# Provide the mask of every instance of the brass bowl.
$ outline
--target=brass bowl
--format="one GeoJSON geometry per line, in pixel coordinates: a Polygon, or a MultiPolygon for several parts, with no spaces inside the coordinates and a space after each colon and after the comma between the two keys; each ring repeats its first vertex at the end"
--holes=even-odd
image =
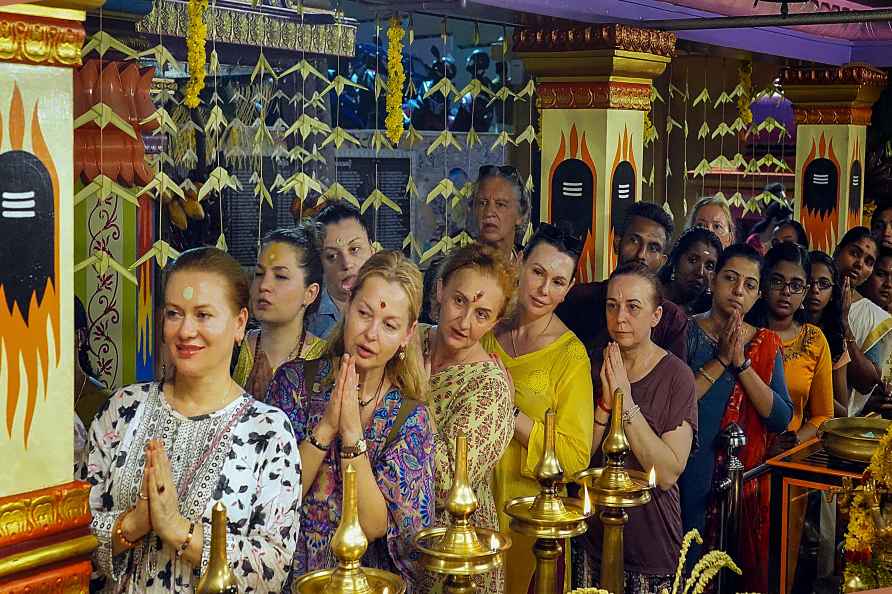
{"type": "Polygon", "coordinates": [[[476,552],[454,552],[443,550],[442,542],[449,529],[445,527],[434,527],[419,531],[415,540],[416,546],[422,554],[421,564],[428,570],[441,574],[462,576],[484,574],[501,565],[502,561],[502,555],[512,544],[510,537],[497,531],[479,527],[474,529],[483,548],[476,552]]]}
{"type": "Polygon", "coordinates": [[[864,463],[869,463],[874,452],[880,440],[886,433],[892,421],[877,417],[851,417],[830,419],[822,424],[819,431],[819,436],[824,448],[832,455],[847,460],[864,463]]]}

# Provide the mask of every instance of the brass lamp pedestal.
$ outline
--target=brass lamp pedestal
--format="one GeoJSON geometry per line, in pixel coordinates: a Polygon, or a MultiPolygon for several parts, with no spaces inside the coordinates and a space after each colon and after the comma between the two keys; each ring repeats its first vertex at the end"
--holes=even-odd
{"type": "Polygon", "coordinates": [[[605,461],[605,467],[585,470],[577,475],[574,480],[586,488],[592,500],[601,507],[599,517],[603,525],[603,535],[601,565],[601,586],[613,594],[621,594],[624,590],[624,527],[629,519],[625,509],[642,506],[651,500],[651,491],[654,486],[654,478],[646,473],[625,468],[625,460],[631,449],[623,431],[622,420],[623,392],[615,390],[609,432],[602,445],[605,461]]]}
{"type": "Polygon", "coordinates": [[[587,529],[586,521],[592,514],[590,502],[587,497],[582,501],[558,495],[563,481],[563,470],[555,454],[555,413],[549,409],[545,418],[545,444],[543,456],[536,469],[537,479],[541,487],[539,495],[514,498],[506,504],[505,511],[512,519],[510,525],[512,529],[522,534],[537,538],[533,551],[537,562],[535,574],[535,594],[554,594],[557,588],[556,579],[557,560],[564,551],[560,540],[583,534],[587,529]]]}
{"type": "Polygon", "coordinates": [[[344,471],[344,489],[341,521],[331,541],[331,549],[338,562],[338,567],[308,573],[294,580],[293,591],[299,594],[405,594],[406,584],[400,576],[382,570],[360,567],[360,560],[368,547],[368,542],[359,523],[356,478],[356,470],[349,464],[344,471]]]}
{"type": "Polygon", "coordinates": [[[447,594],[471,594],[477,591],[472,576],[487,573],[501,564],[503,552],[511,546],[510,537],[493,530],[473,526],[468,518],[478,509],[478,501],[468,479],[467,450],[467,436],[461,433],[456,438],[456,451],[455,474],[445,507],[452,520],[451,526],[424,529],[416,535],[415,543],[422,555],[421,563],[428,571],[448,576],[443,588],[447,594]]]}

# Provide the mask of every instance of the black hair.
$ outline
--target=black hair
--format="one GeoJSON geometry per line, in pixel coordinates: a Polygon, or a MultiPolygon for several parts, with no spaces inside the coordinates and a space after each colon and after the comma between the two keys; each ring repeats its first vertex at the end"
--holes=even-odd
{"type": "MultiPolygon", "coordinates": [[[[801,267],[806,276],[806,281],[810,281],[810,263],[808,251],[801,245],[790,242],[784,242],[769,249],[765,256],[761,270],[761,276],[760,285],[762,294],[746,316],[746,321],[756,327],[767,327],[770,315],[769,308],[766,299],[766,294],[769,289],[768,276],[780,262],[790,262],[801,267]]],[[[806,312],[802,309],[798,309],[794,314],[794,320],[800,324],[806,322],[806,312]]]]}
{"type": "Polygon", "coordinates": [[[644,280],[650,284],[653,290],[652,296],[654,300],[654,308],[659,307],[663,301],[663,294],[661,284],[656,274],[647,266],[639,262],[632,262],[618,266],[609,277],[607,282],[608,288],[610,283],[616,278],[622,276],[636,276],[644,280]]]}
{"type": "MultiPolygon", "coordinates": [[[[264,236],[261,241],[261,249],[271,243],[282,243],[290,246],[295,252],[298,265],[303,271],[305,283],[308,286],[315,283],[319,285],[321,294],[323,279],[323,271],[321,255],[314,235],[305,226],[301,225],[293,228],[282,228],[271,231],[264,236]]],[[[317,310],[320,300],[318,293],[317,298],[306,307],[305,316],[309,316],[317,310]]]]}
{"type": "MultiPolygon", "coordinates": [[[[750,233],[761,233],[765,231],[769,231],[768,226],[775,221],[783,221],[793,216],[793,212],[785,203],[773,201],[765,210],[761,220],[750,229],[750,233]]],[[[784,185],[779,182],[766,185],[764,190],[780,198],[784,189],[784,185]]]]}
{"type": "Polygon", "coordinates": [[[870,239],[879,249],[879,243],[868,228],[861,226],[856,226],[846,232],[833,252],[834,259],[837,258],[842,249],[863,239],[870,239]]]}
{"type": "Polygon", "coordinates": [[[637,202],[630,206],[621,225],[617,230],[619,238],[624,235],[631,223],[632,217],[639,217],[644,218],[656,223],[662,227],[666,235],[666,242],[668,246],[674,232],[674,223],[671,216],[659,205],[649,202],[637,202]]]}
{"type": "Polygon", "coordinates": [[[747,244],[737,243],[729,246],[723,250],[717,261],[715,272],[717,274],[725,267],[732,258],[738,257],[747,259],[757,264],[760,271],[762,271],[764,260],[757,250],[747,244]]]}
{"type": "Polygon", "coordinates": [[[704,243],[713,247],[716,251],[717,255],[721,255],[723,248],[721,241],[715,233],[705,227],[696,225],[687,229],[681,234],[669,256],[667,265],[662,268],[659,273],[660,279],[664,284],[669,284],[672,274],[676,272],[676,268],[681,257],[697,243],[704,243]]]}
{"type": "Polygon", "coordinates": [[[569,256],[573,261],[574,266],[571,278],[575,277],[577,263],[581,255],[583,248],[583,241],[573,233],[572,225],[566,221],[561,221],[556,225],[541,223],[524,248],[523,252],[524,258],[528,258],[538,244],[546,243],[552,246],[562,253],[569,256]]]}
{"type": "Polygon", "coordinates": [[[355,220],[360,224],[366,233],[368,239],[371,241],[372,235],[368,226],[363,219],[360,210],[344,201],[338,201],[326,205],[316,216],[313,221],[319,228],[320,233],[324,235],[324,230],[325,226],[338,223],[344,220],[355,220]]]}
{"type": "Polygon", "coordinates": [[[95,373],[92,367],[89,357],[90,346],[89,345],[89,319],[84,305],[79,297],[74,296],[74,309],[75,335],[82,333],[86,338],[79,344],[79,348],[76,356],[79,364],[83,372],[90,377],[95,377],[95,373]]]}
{"type": "Polygon", "coordinates": [[[878,201],[871,217],[870,225],[872,229],[878,221],[880,215],[884,212],[888,210],[892,210],[892,201],[886,200],[878,201]]]}
{"type": "Polygon", "coordinates": [[[797,235],[797,239],[796,243],[808,250],[809,246],[809,240],[806,231],[801,223],[792,219],[786,219],[779,222],[775,227],[773,231],[775,232],[784,227],[792,227],[797,235]]]}
{"type": "Polygon", "coordinates": [[[813,267],[818,264],[826,266],[830,272],[833,284],[831,297],[817,321],[829,343],[832,360],[836,362],[842,356],[846,349],[845,344],[845,333],[843,328],[842,289],[837,266],[834,259],[823,251],[814,250],[809,253],[809,278],[813,277],[813,267]]]}

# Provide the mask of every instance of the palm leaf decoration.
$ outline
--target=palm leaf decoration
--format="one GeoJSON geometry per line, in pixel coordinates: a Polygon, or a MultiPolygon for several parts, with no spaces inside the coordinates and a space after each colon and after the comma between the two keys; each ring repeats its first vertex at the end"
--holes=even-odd
{"type": "Polygon", "coordinates": [[[85,268],[92,265],[98,275],[105,275],[110,268],[130,282],[135,286],[138,286],[138,282],[135,276],[125,267],[116,260],[106,251],[96,249],[90,257],[78,263],[74,267],[73,272],[76,273],[85,268]]]}
{"type": "Polygon", "coordinates": [[[104,129],[109,125],[120,130],[132,138],[137,140],[137,136],[132,126],[120,116],[116,114],[110,106],[104,103],[98,103],[92,107],[74,121],[74,130],[90,123],[95,123],[100,129],[104,129]]]}
{"type": "Polygon", "coordinates": [[[268,203],[270,208],[274,208],[272,197],[261,176],[257,171],[254,171],[249,179],[249,182],[254,183],[254,195],[268,203]]]}
{"type": "Polygon", "coordinates": [[[708,103],[710,100],[710,96],[708,88],[704,87],[702,90],[694,100],[692,105],[695,107],[700,103],[708,103]]]}
{"type": "Polygon", "coordinates": [[[406,196],[410,198],[418,198],[419,194],[417,187],[414,180],[413,176],[410,175],[408,178],[407,183],[405,190],[406,196]]]}
{"type": "Polygon", "coordinates": [[[301,139],[304,140],[312,134],[330,134],[332,130],[329,125],[319,119],[312,117],[304,112],[284,133],[286,136],[300,133],[301,139]]]}
{"type": "Polygon", "coordinates": [[[721,105],[731,103],[733,102],[733,98],[725,91],[723,91],[716,100],[713,105],[713,109],[717,109],[721,105]]]}
{"type": "Polygon", "coordinates": [[[449,199],[455,192],[455,188],[453,182],[448,178],[444,178],[433,187],[426,197],[426,203],[430,203],[438,197],[441,196],[445,199],[449,199]]]}
{"type": "Polygon", "coordinates": [[[228,246],[225,235],[221,232],[216,243],[217,248],[223,251],[228,251],[228,246]]]}
{"type": "Polygon", "coordinates": [[[160,199],[164,196],[168,196],[175,195],[181,199],[185,199],[182,189],[161,170],[157,172],[152,180],[139,192],[138,197],[153,191],[155,199],[160,199]]]}
{"type": "Polygon", "coordinates": [[[703,139],[708,136],[710,132],[710,128],[708,122],[704,121],[701,126],[698,132],[698,139],[703,139]]]}
{"type": "Polygon", "coordinates": [[[515,145],[519,145],[522,142],[527,142],[531,144],[536,141],[536,134],[534,126],[530,123],[522,133],[515,138],[514,143],[515,145]]]}
{"type": "Polygon", "coordinates": [[[526,192],[530,194],[534,191],[535,187],[535,183],[532,174],[529,174],[524,187],[526,192]]]}
{"type": "Polygon", "coordinates": [[[114,50],[124,55],[128,58],[133,58],[137,55],[137,51],[131,48],[117,39],[106,31],[101,30],[90,37],[89,41],[84,45],[81,51],[81,56],[87,56],[91,51],[96,51],[100,57],[104,57],[105,53],[110,50],[114,50]]]}
{"type": "Polygon", "coordinates": [[[467,95],[470,95],[475,98],[482,93],[486,95],[493,96],[494,94],[492,90],[481,82],[478,78],[474,78],[464,87],[456,93],[457,98],[461,98],[467,95]]]}
{"type": "Polygon", "coordinates": [[[333,143],[338,150],[344,142],[348,142],[357,146],[363,146],[360,140],[339,126],[332,130],[332,131],[325,139],[322,143],[320,148],[323,148],[329,144],[333,143]]]}
{"type": "Polygon", "coordinates": [[[651,86],[650,100],[653,104],[654,101],[658,101],[661,103],[666,103],[663,97],[660,93],[656,86],[652,85],[651,86]]]}
{"type": "Polygon", "coordinates": [[[105,200],[113,196],[139,207],[139,201],[136,194],[132,191],[120,185],[103,174],[100,174],[87,185],[75,194],[74,199],[74,207],[88,199],[94,197],[98,200],[105,200]]]}
{"type": "Polygon", "coordinates": [[[471,128],[468,132],[466,136],[466,147],[470,148],[478,144],[482,144],[478,134],[475,129],[471,128]]]}
{"type": "Polygon", "coordinates": [[[714,139],[719,136],[733,135],[734,131],[724,122],[722,122],[712,131],[711,138],[714,139]]]}
{"type": "Polygon", "coordinates": [[[258,59],[251,74],[250,80],[252,84],[257,76],[261,76],[262,78],[263,73],[267,73],[273,77],[271,78],[277,79],[278,77],[275,71],[264,55],[262,48],[261,50],[258,59]]]}
{"type": "Polygon", "coordinates": [[[687,98],[687,94],[674,84],[670,82],[669,87],[669,92],[670,98],[680,97],[684,100],[688,99],[687,98]]]}
{"type": "Polygon", "coordinates": [[[305,201],[311,190],[322,194],[321,184],[301,170],[290,177],[281,188],[282,193],[293,190],[296,196],[300,198],[301,202],[305,201]]]}
{"type": "Polygon", "coordinates": [[[330,81],[318,70],[304,58],[296,64],[282,72],[280,79],[295,72],[299,73],[302,79],[306,80],[310,76],[316,77],[327,85],[330,81]]]}
{"type": "Polygon", "coordinates": [[[164,240],[158,240],[135,262],[128,267],[129,270],[133,270],[153,258],[154,258],[160,267],[163,268],[166,266],[168,259],[175,259],[181,254],[164,240]]]}
{"type": "Polygon", "coordinates": [[[500,146],[507,146],[510,142],[510,144],[514,144],[514,143],[507,131],[503,130],[498,135],[491,147],[490,150],[493,150],[500,146]]]}
{"type": "Polygon", "coordinates": [[[361,206],[357,198],[338,182],[335,182],[329,186],[320,198],[328,202],[335,202],[339,200],[345,200],[357,208],[360,208],[361,206]]]}
{"type": "Polygon", "coordinates": [[[710,170],[710,162],[704,158],[700,162],[694,170],[693,175],[695,177],[704,177],[710,170]]]}
{"type": "Polygon", "coordinates": [[[204,129],[206,134],[217,134],[226,129],[228,122],[220,106],[215,104],[211,109],[204,129]]]}
{"type": "Polygon", "coordinates": [[[451,94],[456,96],[457,91],[453,83],[449,78],[443,77],[428,90],[423,97],[423,99],[427,99],[431,96],[439,92],[446,98],[451,94]]]}
{"type": "Polygon", "coordinates": [[[427,148],[426,153],[429,156],[440,147],[446,150],[451,146],[457,150],[461,151],[461,147],[455,138],[454,134],[450,130],[446,129],[440,133],[432,144],[427,148]]]}
{"type": "Polygon", "coordinates": [[[158,126],[158,130],[171,136],[175,136],[179,131],[177,124],[165,108],[162,106],[146,118],[140,122],[141,126],[151,122],[157,122],[158,126]]]}
{"type": "Polygon", "coordinates": [[[364,213],[368,208],[373,206],[377,210],[383,205],[387,206],[399,214],[402,214],[402,210],[400,206],[376,188],[372,192],[363,202],[359,212],[364,213]]]}
{"type": "Polygon", "coordinates": [[[729,204],[732,206],[743,208],[746,209],[746,202],[743,198],[742,194],[738,191],[733,194],[728,200],[729,204]]]}
{"type": "Polygon", "coordinates": [[[179,64],[166,47],[162,44],[157,45],[139,53],[134,56],[138,58],[147,57],[151,57],[155,62],[159,70],[165,70],[168,66],[179,72],[180,70],[179,64]]]}
{"type": "Polygon", "coordinates": [[[535,88],[536,88],[534,80],[531,78],[520,92],[517,93],[516,96],[518,98],[532,97],[535,92],[535,88]]]}
{"type": "Polygon", "coordinates": [[[673,128],[682,129],[682,124],[677,121],[671,115],[667,115],[666,131],[667,135],[671,134],[673,128]]]}
{"type": "Polygon", "coordinates": [[[340,96],[346,87],[352,87],[364,91],[368,89],[362,85],[356,83],[346,78],[341,75],[337,75],[321,92],[323,96],[332,90],[336,91],[336,95],[340,96]]]}
{"type": "Polygon", "coordinates": [[[499,101],[505,102],[509,96],[512,97],[516,97],[517,95],[511,91],[508,86],[502,86],[499,91],[495,92],[487,103],[486,107],[490,107],[494,102],[499,101]]]}
{"type": "Polygon", "coordinates": [[[420,132],[417,131],[411,123],[410,124],[405,133],[404,137],[404,141],[406,145],[409,149],[413,149],[417,145],[423,141],[423,137],[420,132]]]}
{"type": "Polygon", "coordinates": [[[402,249],[410,248],[410,255],[412,254],[421,255],[421,247],[419,243],[411,232],[404,238],[402,245],[402,249]]]}
{"type": "Polygon", "coordinates": [[[371,137],[369,146],[375,150],[375,151],[379,151],[383,148],[388,149],[393,149],[392,145],[385,135],[381,130],[375,130],[371,137]]]}
{"type": "Polygon", "coordinates": [[[720,155],[714,159],[710,163],[710,168],[715,169],[729,170],[734,168],[733,163],[727,159],[724,155],[720,155]]]}
{"type": "Polygon", "coordinates": [[[218,166],[210,173],[206,181],[199,190],[196,197],[199,202],[212,192],[221,193],[226,189],[238,190],[241,187],[236,177],[231,175],[223,166],[218,166]]]}

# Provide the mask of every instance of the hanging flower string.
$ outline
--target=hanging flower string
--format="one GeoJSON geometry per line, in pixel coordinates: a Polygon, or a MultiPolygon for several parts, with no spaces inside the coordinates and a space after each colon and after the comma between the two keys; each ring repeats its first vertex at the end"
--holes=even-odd
{"type": "Polygon", "coordinates": [[[401,24],[401,20],[395,16],[390,19],[387,34],[388,39],[387,60],[388,74],[386,96],[386,107],[387,113],[385,121],[387,138],[394,144],[398,143],[403,133],[403,125],[404,115],[402,109],[403,87],[406,79],[402,61],[403,39],[405,32],[401,24]]]}
{"type": "Polygon", "coordinates": [[[199,95],[205,85],[205,76],[207,29],[205,15],[208,8],[208,0],[189,0],[188,9],[189,20],[188,24],[187,49],[188,66],[190,78],[186,88],[184,102],[187,107],[194,108],[199,105],[199,95]]]}

